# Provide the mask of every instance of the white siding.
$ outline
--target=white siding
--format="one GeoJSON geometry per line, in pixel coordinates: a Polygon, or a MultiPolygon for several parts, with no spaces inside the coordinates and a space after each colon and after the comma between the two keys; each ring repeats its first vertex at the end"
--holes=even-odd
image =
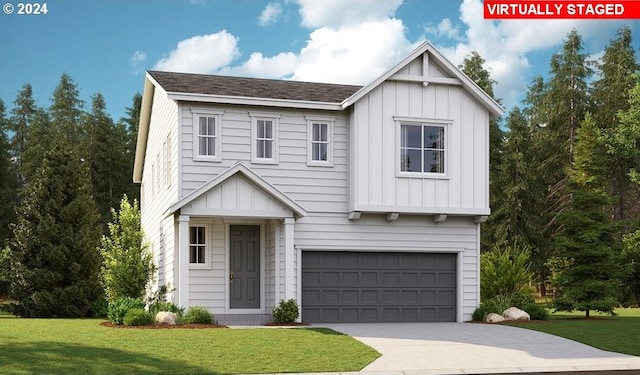
{"type": "Polygon", "coordinates": [[[158,274],[155,280],[156,286],[170,284],[172,290],[176,285],[175,246],[175,226],[173,218],[164,217],[169,204],[177,199],[177,171],[178,167],[177,156],[177,130],[175,125],[177,121],[177,104],[166,97],[166,93],[161,88],[156,88],[153,98],[153,103],[142,178],[141,207],[141,222],[144,232],[154,254],[154,261],[158,269],[158,274]],[[157,172],[152,174],[152,164],[157,172]],[[165,159],[169,153],[169,162],[165,159]]]}
{"type": "Polygon", "coordinates": [[[358,220],[350,221],[343,215],[339,216],[323,215],[299,219],[296,223],[295,244],[299,250],[372,251],[429,252],[437,253],[444,252],[461,252],[463,269],[458,271],[462,276],[462,290],[457,291],[462,294],[463,307],[462,305],[463,320],[468,321],[479,302],[477,293],[478,283],[477,245],[478,239],[477,224],[469,217],[452,217],[441,223],[434,223],[429,216],[400,215],[397,221],[387,222],[383,215],[364,215],[358,220]]]}
{"type": "Polygon", "coordinates": [[[206,229],[212,233],[206,238],[210,239],[210,244],[207,248],[207,256],[211,256],[211,261],[210,268],[200,269],[192,267],[189,271],[189,306],[201,306],[207,308],[212,314],[224,314],[227,293],[226,286],[226,270],[225,266],[226,258],[225,226],[219,219],[218,221],[193,219],[193,223],[206,224],[206,229]]]}
{"type": "MultiPolygon", "coordinates": [[[[350,152],[351,158],[350,193],[350,210],[368,212],[403,212],[468,215],[488,214],[488,131],[489,113],[465,92],[462,86],[431,83],[425,87],[421,82],[399,81],[385,81],[355,104],[350,119],[351,125],[350,152]],[[397,123],[394,116],[445,121],[448,132],[446,142],[446,176],[433,178],[399,176],[399,140],[397,136],[397,123]]],[[[398,74],[419,76],[423,74],[421,56],[398,74]]],[[[427,76],[447,78],[436,64],[430,62],[427,71],[427,76]]]]}
{"type": "Polygon", "coordinates": [[[183,149],[181,159],[182,181],[181,197],[186,196],[239,161],[243,162],[259,175],[302,206],[308,211],[325,212],[345,212],[347,208],[347,148],[348,142],[347,115],[342,113],[319,111],[298,111],[278,108],[272,111],[274,115],[279,115],[279,163],[275,165],[251,164],[251,110],[266,113],[272,112],[258,107],[221,106],[181,103],[180,109],[182,128],[181,145],[183,149]],[[222,131],[222,162],[206,161],[194,161],[193,156],[193,115],[191,111],[194,107],[225,111],[221,117],[222,131]],[[337,117],[334,127],[334,166],[307,166],[307,123],[304,115],[337,117]]]}

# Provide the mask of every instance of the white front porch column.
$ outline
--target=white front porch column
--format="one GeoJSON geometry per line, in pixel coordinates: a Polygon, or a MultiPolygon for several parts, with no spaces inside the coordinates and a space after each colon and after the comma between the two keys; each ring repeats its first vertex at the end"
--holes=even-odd
{"type": "Polygon", "coordinates": [[[284,267],[285,277],[285,300],[295,298],[295,283],[294,281],[295,271],[294,265],[295,259],[294,238],[295,218],[284,218],[284,240],[285,254],[284,259],[285,263],[284,267]]]}
{"type": "Polygon", "coordinates": [[[173,257],[178,259],[178,270],[177,287],[178,295],[177,302],[180,307],[186,308],[188,307],[189,287],[189,223],[190,217],[186,215],[180,215],[178,218],[178,243],[177,254],[173,257]]]}

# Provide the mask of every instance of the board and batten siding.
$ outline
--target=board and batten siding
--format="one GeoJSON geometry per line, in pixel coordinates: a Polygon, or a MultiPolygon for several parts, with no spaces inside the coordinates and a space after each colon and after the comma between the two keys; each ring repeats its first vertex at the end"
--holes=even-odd
{"type": "MultiPolygon", "coordinates": [[[[489,112],[465,92],[462,86],[436,83],[425,85],[421,82],[389,80],[384,82],[356,103],[350,115],[351,132],[350,145],[351,160],[350,189],[350,211],[435,213],[468,215],[489,214],[488,169],[488,138],[489,112]],[[398,117],[437,121],[446,123],[446,176],[438,177],[400,176],[398,117]]],[[[397,74],[412,76],[423,75],[423,58],[419,57],[397,74]]],[[[430,62],[427,70],[430,77],[448,78],[434,62],[430,62]]]]}
{"type": "MultiPolygon", "coordinates": [[[[463,268],[458,270],[461,276],[461,296],[463,321],[468,321],[478,304],[478,231],[473,217],[451,217],[441,223],[434,223],[430,217],[418,215],[400,215],[396,221],[386,221],[384,215],[364,214],[357,220],[349,220],[344,216],[324,215],[307,216],[296,221],[295,246],[300,251],[381,251],[445,253],[456,252],[463,256],[459,264],[463,268]]],[[[298,284],[297,291],[301,290],[298,284]]]]}
{"type": "Polygon", "coordinates": [[[343,113],[327,111],[300,111],[287,109],[238,106],[209,105],[202,103],[180,103],[179,110],[181,117],[181,197],[184,197],[232,166],[239,160],[271,184],[304,207],[307,211],[326,212],[346,212],[347,206],[348,133],[347,124],[347,116],[343,113]],[[223,111],[221,116],[222,136],[222,161],[194,161],[193,122],[193,111],[204,109],[223,111]],[[278,164],[251,163],[251,112],[258,112],[267,116],[271,114],[278,117],[278,164]],[[304,116],[321,116],[335,119],[333,130],[333,167],[307,165],[307,121],[304,116]]]}
{"type": "Polygon", "coordinates": [[[165,284],[176,285],[177,270],[176,259],[174,250],[176,246],[176,226],[173,218],[164,216],[170,203],[175,201],[178,196],[177,180],[178,176],[177,145],[177,104],[173,101],[168,99],[165,92],[160,88],[156,86],[153,97],[153,104],[148,135],[141,186],[141,224],[154,256],[154,262],[158,268],[158,274],[155,280],[154,288],[165,284]]]}

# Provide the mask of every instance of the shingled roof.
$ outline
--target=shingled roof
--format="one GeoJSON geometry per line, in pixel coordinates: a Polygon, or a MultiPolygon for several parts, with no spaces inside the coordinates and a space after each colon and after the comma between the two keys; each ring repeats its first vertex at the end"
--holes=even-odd
{"type": "Polygon", "coordinates": [[[334,103],[340,103],[362,88],[361,86],[280,80],[236,77],[155,71],[148,71],[149,75],[167,92],[240,97],[263,98],[301,101],[334,103]]]}

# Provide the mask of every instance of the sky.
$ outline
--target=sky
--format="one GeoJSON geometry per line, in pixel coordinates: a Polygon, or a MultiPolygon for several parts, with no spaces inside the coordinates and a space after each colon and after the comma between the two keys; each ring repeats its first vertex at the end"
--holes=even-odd
{"type": "Polygon", "coordinates": [[[453,63],[458,66],[470,52],[477,51],[486,61],[485,65],[496,82],[494,92],[508,110],[519,103],[535,75],[548,75],[550,55],[559,51],[567,34],[574,28],[582,35],[585,53],[597,60],[618,29],[626,24],[631,27],[637,57],[640,52],[640,20],[517,20],[499,21],[483,19],[482,0],[116,0],[47,0],[47,14],[17,15],[20,0],[2,0],[2,5],[9,3],[14,6],[14,13],[0,12],[0,97],[10,112],[18,92],[26,82],[32,84],[37,105],[48,108],[51,96],[64,72],[73,77],[88,110],[93,95],[99,92],[106,98],[107,110],[116,121],[125,115],[135,93],[142,92],[145,70],[158,70],[365,85],[388,70],[424,41],[429,41],[453,63]]]}

